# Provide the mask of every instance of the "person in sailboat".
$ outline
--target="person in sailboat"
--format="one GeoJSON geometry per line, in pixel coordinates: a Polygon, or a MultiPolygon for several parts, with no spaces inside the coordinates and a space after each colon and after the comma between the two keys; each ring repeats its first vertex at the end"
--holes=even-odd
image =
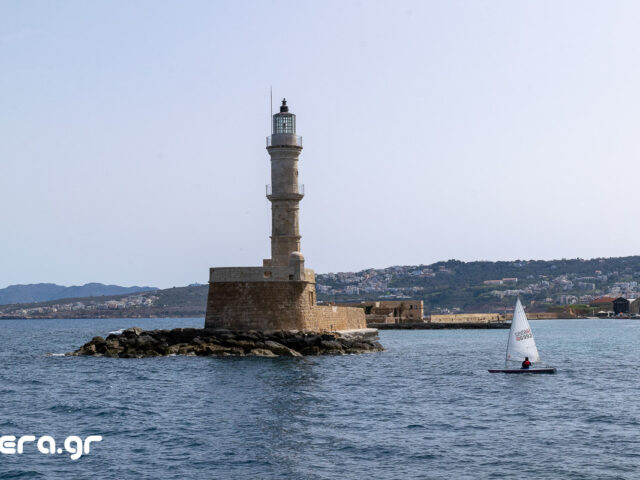
{"type": "Polygon", "coordinates": [[[524,369],[529,369],[531,365],[531,362],[529,361],[529,357],[525,357],[525,359],[522,363],[521,368],[524,369]]]}

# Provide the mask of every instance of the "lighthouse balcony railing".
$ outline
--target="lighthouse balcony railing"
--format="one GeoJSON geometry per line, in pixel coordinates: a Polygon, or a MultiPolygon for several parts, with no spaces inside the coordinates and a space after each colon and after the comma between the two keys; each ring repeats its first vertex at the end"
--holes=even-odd
{"type": "Polygon", "coordinates": [[[274,134],[266,137],[266,147],[283,146],[291,146],[302,147],[302,136],[297,135],[293,134],[287,134],[284,133],[280,134],[274,134]]]}
{"type": "MultiPolygon", "coordinates": [[[[284,195],[291,194],[304,195],[305,193],[305,185],[303,184],[298,184],[298,191],[296,192],[279,192],[284,195]]],[[[267,184],[265,189],[266,191],[266,196],[270,196],[273,195],[272,186],[271,184],[267,184]]]]}

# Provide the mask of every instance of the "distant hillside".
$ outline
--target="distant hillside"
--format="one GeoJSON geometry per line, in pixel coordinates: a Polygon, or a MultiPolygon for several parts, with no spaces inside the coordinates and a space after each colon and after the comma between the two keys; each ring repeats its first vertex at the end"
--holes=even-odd
{"type": "Polygon", "coordinates": [[[424,300],[426,312],[444,312],[448,311],[477,312],[501,311],[512,306],[517,295],[534,311],[545,311],[550,305],[588,303],[593,298],[607,294],[636,298],[640,296],[640,256],[614,258],[543,260],[523,260],[492,262],[486,261],[465,262],[454,260],[427,265],[389,267],[384,269],[371,269],[355,272],[320,274],[316,277],[319,300],[342,302],[351,301],[412,298],[424,300]]]}
{"type": "Polygon", "coordinates": [[[50,283],[39,283],[41,284],[17,285],[12,285],[0,290],[0,305],[23,303],[28,303],[41,302],[66,298],[78,298],[94,296],[108,296],[134,293],[144,291],[152,291],[158,289],[153,287],[141,287],[137,286],[127,287],[123,287],[115,285],[106,285],[99,283],[90,283],[80,286],[73,286],[67,287],[50,283]]]}
{"type": "MultiPolygon", "coordinates": [[[[578,259],[565,259],[549,261],[523,260],[496,262],[481,261],[465,262],[454,260],[427,265],[407,266],[394,266],[383,269],[370,269],[354,272],[320,274],[316,275],[318,299],[327,302],[349,302],[365,300],[404,299],[423,299],[426,313],[475,312],[503,312],[513,306],[518,295],[530,311],[545,311],[558,305],[588,304],[592,298],[604,295],[623,296],[627,298],[640,298],[640,256],[618,258],[578,259]]],[[[208,285],[199,285],[159,290],[148,287],[120,287],[90,284],[83,287],[63,287],[48,285],[58,289],[48,295],[60,295],[46,302],[37,303],[24,295],[10,306],[3,293],[18,286],[0,291],[0,318],[106,318],[129,317],[196,317],[205,315],[208,285]],[[81,297],[90,293],[92,287],[99,290],[94,295],[81,297]],[[109,288],[119,289],[119,294],[112,294],[109,288]],[[62,292],[71,298],[64,298],[58,292],[62,292]]]]}
{"type": "Polygon", "coordinates": [[[68,298],[39,302],[4,305],[0,305],[0,318],[110,318],[195,317],[204,316],[205,312],[208,289],[208,285],[202,285],[137,292],[121,295],[68,298]]]}

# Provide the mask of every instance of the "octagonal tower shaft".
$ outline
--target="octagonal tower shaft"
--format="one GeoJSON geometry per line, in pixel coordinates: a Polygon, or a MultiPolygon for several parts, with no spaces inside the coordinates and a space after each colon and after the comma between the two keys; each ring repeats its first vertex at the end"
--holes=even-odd
{"type": "Polygon", "coordinates": [[[267,138],[267,149],[271,159],[271,185],[267,189],[267,197],[272,203],[271,265],[287,266],[291,252],[300,252],[299,209],[299,203],[304,194],[303,187],[298,182],[298,159],[302,149],[302,138],[296,134],[296,120],[295,115],[289,112],[286,102],[284,98],[279,112],[272,117],[272,135],[267,138]]]}

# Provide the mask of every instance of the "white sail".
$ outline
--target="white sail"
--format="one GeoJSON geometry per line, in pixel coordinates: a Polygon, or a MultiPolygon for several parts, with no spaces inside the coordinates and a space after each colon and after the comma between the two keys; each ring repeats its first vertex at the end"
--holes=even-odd
{"type": "Polygon", "coordinates": [[[522,362],[527,356],[531,362],[537,362],[540,360],[531,329],[522,305],[518,297],[516,304],[509,334],[506,357],[507,362],[512,361],[522,362]]]}

